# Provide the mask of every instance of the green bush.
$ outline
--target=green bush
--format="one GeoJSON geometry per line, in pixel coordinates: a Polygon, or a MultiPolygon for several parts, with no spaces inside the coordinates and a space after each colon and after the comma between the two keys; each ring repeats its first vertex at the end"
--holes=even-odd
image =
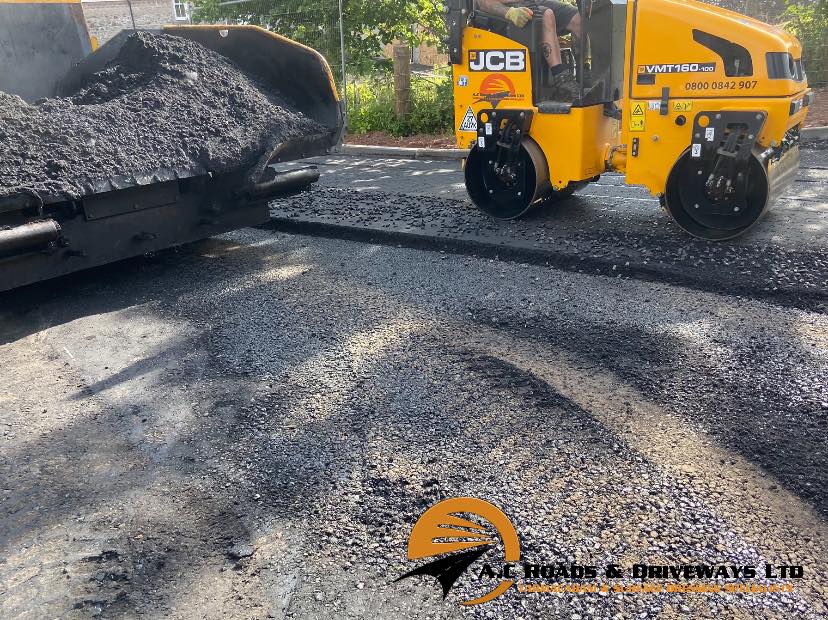
{"type": "Polygon", "coordinates": [[[405,136],[426,133],[448,133],[452,131],[453,123],[453,94],[452,81],[450,75],[424,76],[412,75],[410,113],[401,117],[395,116],[393,76],[383,73],[348,84],[348,127],[350,133],[363,133],[371,131],[383,131],[396,136],[405,136]]]}
{"type": "Polygon", "coordinates": [[[787,8],[782,17],[785,21],[784,26],[796,34],[803,46],[804,50],[805,67],[811,84],[825,84],[828,79],[828,0],[805,1],[799,0],[786,0],[787,8]]]}

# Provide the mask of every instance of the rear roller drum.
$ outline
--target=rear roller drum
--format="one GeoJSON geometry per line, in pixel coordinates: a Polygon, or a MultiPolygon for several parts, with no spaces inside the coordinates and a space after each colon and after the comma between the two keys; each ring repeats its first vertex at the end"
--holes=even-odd
{"type": "Polygon", "coordinates": [[[483,150],[476,146],[471,149],[464,168],[465,182],[468,194],[475,205],[490,216],[500,219],[514,219],[523,215],[532,208],[542,203],[546,204],[572,194],[565,189],[559,192],[551,188],[547,163],[544,155],[539,146],[531,139],[525,138],[521,143],[520,149],[510,165],[503,157],[502,163],[497,157],[497,150],[483,150]]]}
{"type": "Polygon", "coordinates": [[[746,176],[743,195],[737,188],[737,179],[722,178],[709,173],[700,162],[691,158],[688,150],[679,158],[669,176],[664,199],[664,206],[676,223],[685,231],[694,236],[709,240],[724,240],[736,237],[744,233],[758,221],[768,207],[770,194],[768,176],[765,167],[755,155],[751,155],[744,169],[746,176]]]}

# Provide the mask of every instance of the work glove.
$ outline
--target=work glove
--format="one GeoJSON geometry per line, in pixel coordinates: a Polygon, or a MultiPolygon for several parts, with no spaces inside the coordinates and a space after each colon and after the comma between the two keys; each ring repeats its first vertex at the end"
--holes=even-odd
{"type": "Polygon", "coordinates": [[[512,7],[507,10],[505,14],[505,18],[512,22],[517,27],[522,28],[533,18],[533,12],[528,7],[512,7]]]}

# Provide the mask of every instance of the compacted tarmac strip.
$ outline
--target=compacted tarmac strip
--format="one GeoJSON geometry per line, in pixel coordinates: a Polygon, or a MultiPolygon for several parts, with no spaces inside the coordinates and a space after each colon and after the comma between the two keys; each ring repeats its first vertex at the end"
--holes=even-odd
{"type": "Polygon", "coordinates": [[[652,196],[640,187],[624,186],[622,175],[606,174],[562,203],[540,207],[531,216],[512,222],[495,221],[478,212],[466,197],[459,161],[427,161],[355,157],[344,155],[315,159],[323,175],[319,188],[296,197],[273,203],[271,227],[280,230],[510,259],[588,273],[674,283],[705,290],[758,297],[801,308],[828,308],[825,283],[828,279],[828,151],[825,144],[814,144],[802,150],[802,165],[795,183],[753,230],[738,239],[718,244],[694,239],[678,229],[652,196]]]}
{"type": "Polygon", "coordinates": [[[467,235],[503,239],[503,254],[449,243],[419,247],[401,235],[380,237],[374,243],[250,228],[150,257],[131,260],[0,295],[0,473],[2,477],[0,613],[3,617],[210,618],[826,618],[828,371],[828,318],[825,311],[824,190],[826,164],[815,155],[783,205],[748,238],[729,244],[702,244],[676,233],[648,196],[618,187],[614,177],[586,189],[559,213],[507,225],[482,222],[459,193],[457,162],[391,162],[399,169],[337,156],[324,162],[321,186],[275,206],[277,228],[295,220],[302,205],[340,207],[371,221],[380,204],[420,211],[424,222],[408,222],[417,232],[432,225],[426,213],[468,221],[467,235]],[[464,608],[459,602],[481,594],[480,566],[502,562],[494,548],[464,573],[445,600],[434,577],[394,580],[418,565],[405,557],[413,522],[434,502],[454,495],[489,499],[509,516],[520,538],[521,560],[541,563],[757,566],[762,576],[744,583],[793,585],[792,591],[768,593],[527,593],[514,588],[489,604],[464,608]],[[531,248],[589,254],[583,267],[554,259],[507,250],[522,243],[531,248]],[[764,563],[803,566],[801,580],[764,579],[764,563]],[[639,270],[646,265],[687,266],[695,279],[683,283],[660,269],[639,270]],[[759,246],[790,263],[763,262],[759,246]]]}

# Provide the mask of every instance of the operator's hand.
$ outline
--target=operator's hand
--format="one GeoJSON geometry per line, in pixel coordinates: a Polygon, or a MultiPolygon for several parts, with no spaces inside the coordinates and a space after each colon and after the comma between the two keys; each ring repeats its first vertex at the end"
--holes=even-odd
{"type": "Polygon", "coordinates": [[[522,28],[532,19],[533,15],[532,10],[526,7],[512,7],[507,10],[505,14],[505,18],[512,22],[517,27],[522,28]]]}

